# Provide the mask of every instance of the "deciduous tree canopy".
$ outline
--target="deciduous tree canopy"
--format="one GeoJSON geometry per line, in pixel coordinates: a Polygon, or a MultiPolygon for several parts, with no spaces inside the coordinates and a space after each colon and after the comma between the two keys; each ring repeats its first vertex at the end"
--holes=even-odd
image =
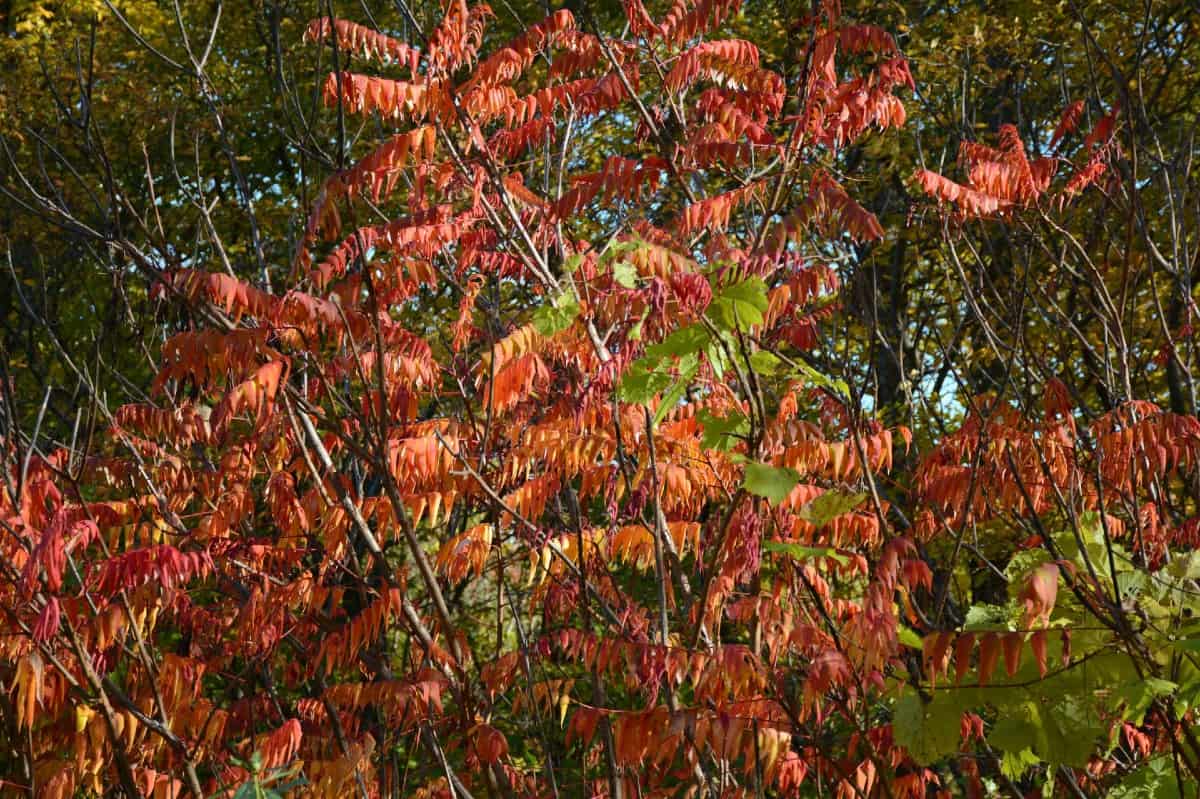
{"type": "Polygon", "coordinates": [[[1196,12],[1185,4],[981,2],[946,6],[691,0],[545,6],[533,3],[196,3],[13,3],[0,55],[0,226],[7,272],[0,306],[0,797],[648,797],[1195,796],[1199,779],[1200,442],[1193,333],[1198,246],[1196,12]]]}

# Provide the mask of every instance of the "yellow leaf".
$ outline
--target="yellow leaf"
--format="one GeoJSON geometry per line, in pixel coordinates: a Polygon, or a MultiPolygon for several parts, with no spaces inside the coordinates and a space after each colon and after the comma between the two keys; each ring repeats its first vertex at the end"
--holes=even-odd
{"type": "Polygon", "coordinates": [[[77,734],[82,733],[87,727],[91,719],[95,713],[91,708],[85,705],[78,705],[75,709],[75,730],[77,734]]]}

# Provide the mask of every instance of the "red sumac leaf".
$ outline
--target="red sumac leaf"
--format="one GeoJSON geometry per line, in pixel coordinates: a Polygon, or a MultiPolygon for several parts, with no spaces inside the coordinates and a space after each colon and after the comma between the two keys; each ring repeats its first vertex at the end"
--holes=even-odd
{"type": "Polygon", "coordinates": [[[472,735],[472,743],[474,751],[482,763],[493,764],[498,762],[508,755],[508,744],[504,735],[494,728],[486,724],[480,724],[474,728],[472,735]]]}
{"type": "Polygon", "coordinates": [[[1020,655],[1024,640],[1024,633],[1012,632],[1003,637],[1003,647],[1006,671],[1010,678],[1014,676],[1019,669],[1020,661],[1020,655]]]}
{"type": "Polygon", "coordinates": [[[56,635],[60,626],[61,612],[58,597],[50,597],[38,616],[32,631],[34,640],[40,643],[46,643],[56,635]]]}
{"type": "Polygon", "coordinates": [[[1001,652],[1001,641],[998,633],[990,632],[983,635],[980,641],[979,664],[978,668],[980,685],[983,686],[988,684],[994,671],[1001,652]]]}
{"type": "Polygon", "coordinates": [[[961,683],[970,666],[970,661],[975,642],[975,634],[968,632],[959,636],[955,646],[955,664],[956,670],[955,679],[956,683],[961,683]]]}
{"type": "Polygon", "coordinates": [[[954,638],[954,632],[938,632],[926,636],[923,643],[925,666],[931,682],[935,683],[939,674],[944,673],[948,664],[948,653],[949,647],[954,638]]]}
{"type": "Polygon", "coordinates": [[[1040,676],[1045,677],[1047,670],[1046,657],[1047,659],[1046,645],[1047,643],[1045,630],[1038,630],[1031,635],[1030,642],[1030,647],[1038,667],[1040,676]]]}

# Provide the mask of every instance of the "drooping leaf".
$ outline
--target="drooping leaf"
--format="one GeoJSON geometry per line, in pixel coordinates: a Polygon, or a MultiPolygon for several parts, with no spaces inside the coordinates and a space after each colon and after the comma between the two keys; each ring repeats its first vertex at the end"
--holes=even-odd
{"type": "Polygon", "coordinates": [[[755,462],[746,463],[743,486],[749,493],[766,498],[773,504],[779,504],[791,491],[800,480],[800,474],[792,469],[785,467],[777,467],[755,462]]]}
{"type": "Polygon", "coordinates": [[[838,491],[826,491],[799,510],[797,516],[819,528],[824,526],[837,517],[849,512],[861,504],[868,495],[864,492],[845,493],[838,491]]]}
{"type": "Polygon", "coordinates": [[[687,390],[691,380],[698,368],[698,362],[692,358],[685,368],[680,370],[680,376],[662,396],[660,402],[653,419],[655,425],[659,424],[666,415],[676,406],[687,390]]]}

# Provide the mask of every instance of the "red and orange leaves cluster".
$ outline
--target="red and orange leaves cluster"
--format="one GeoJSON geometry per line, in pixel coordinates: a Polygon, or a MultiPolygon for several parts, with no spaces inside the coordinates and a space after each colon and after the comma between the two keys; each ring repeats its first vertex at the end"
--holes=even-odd
{"type": "Polygon", "coordinates": [[[940,202],[952,204],[960,220],[1003,217],[1023,208],[1036,205],[1040,202],[1062,206],[1102,178],[1120,146],[1115,136],[1119,108],[1115,108],[1100,118],[1082,141],[1073,161],[1060,153],[1068,137],[1077,131],[1084,109],[1083,101],[1075,101],[1065,109],[1048,143],[1049,154],[1030,159],[1015,126],[1008,124],[1001,126],[996,147],[965,140],[960,146],[959,161],[969,179],[964,186],[928,169],[919,169],[914,178],[923,191],[940,202]],[[1064,165],[1068,176],[1062,184],[1052,187],[1052,180],[1064,165]]]}
{"type": "MultiPolygon", "coordinates": [[[[324,102],[348,114],[378,116],[397,129],[373,151],[325,180],[311,208],[286,287],[272,292],[222,273],[180,269],[154,290],[191,310],[194,324],[165,341],[150,402],[117,408],[99,447],[32,456],[1,501],[0,667],[41,795],[58,797],[125,784],[126,771],[139,794],[175,799],[195,775],[207,795],[229,796],[253,774],[301,776],[288,790],[304,796],[473,795],[667,795],[719,772],[725,796],[753,796],[755,784],[787,796],[816,781],[842,795],[924,796],[940,777],[915,766],[873,707],[901,665],[900,616],[931,580],[915,544],[888,523],[888,501],[875,497],[818,524],[804,510],[825,493],[867,490],[886,477],[906,431],[881,429],[801,380],[780,381],[768,405],[753,407],[746,386],[703,360],[688,392],[660,414],[615,398],[630,363],[678,328],[697,323],[716,293],[752,277],[766,284],[768,307],[745,341],[795,356],[816,347],[840,280],[814,243],[872,241],[884,230],[814,155],[905,122],[897,91],[913,81],[891,35],[867,25],[841,25],[835,2],[823,3],[797,109],[752,42],[718,37],[737,0],[681,0],[660,17],[629,0],[627,38],[599,35],[562,10],[485,54],[489,8],[453,1],[422,49],[344,20],[315,20],[308,38],[350,57],[403,65],[403,79],[340,70],[324,82],[324,102]],[[543,150],[570,147],[605,113],[637,121],[628,147],[549,186],[525,168],[543,150]],[[745,458],[796,471],[801,481],[776,507],[741,491],[745,458]],[[705,447],[703,417],[753,415],[762,431],[754,451],[705,447]],[[530,314],[568,294],[578,307],[567,323],[548,333],[530,314]],[[793,561],[763,542],[822,548],[829,557],[793,561]],[[630,244],[619,280],[604,255],[610,244],[630,244]],[[366,209],[399,196],[406,205],[376,224],[366,209]],[[688,124],[668,140],[674,109],[686,109],[688,124]],[[450,316],[432,309],[441,294],[455,297],[450,316]],[[478,631],[496,617],[504,631],[490,640],[478,631]],[[584,230],[614,224],[594,241],[584,230]]],[[[994,424],[1026,471],[1035,434],[1021,418],[974,419],[926,460],[914,490],[931,511],[916,520],[919,538],[1002,509],[1022,512],[1008,463],[989,461],[980,501],[964,488],[972,425],[994,424]]],[[[994,210],[1038,196],[1049,175],[1008,137],[997,150],[971,149],[972,189],[925,180],[941,197],[994,210]]],[[[1135,482],[1194,459],[1192,423],[1140,408],[1136,420],[1095,430],[1146,470],[1111,477],[1135,482]]],[[[1043,574],[1026,592],[1031,622],[1044,618],[1055,600],[1043,574]]],[[[1014,647],[986,637],[979,642],[981,674],[1014,647]]],[[[925,656],[935,674],[951,643],[934,634],[925,656]]],[[[1050,448],[1051,469],[1066,484],[1077,466],[1050,448]]]]}

